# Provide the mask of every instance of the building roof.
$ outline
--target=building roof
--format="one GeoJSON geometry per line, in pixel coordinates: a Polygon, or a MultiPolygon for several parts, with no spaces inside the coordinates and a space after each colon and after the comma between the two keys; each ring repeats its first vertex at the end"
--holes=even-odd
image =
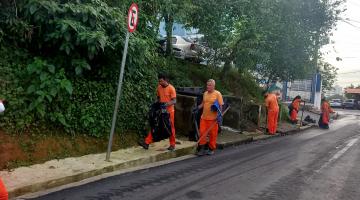
{"type": "Polygon", "coordinates": [[[360,88],[345,88],[345,93],[350,94],[360,94],[360,88]]]}

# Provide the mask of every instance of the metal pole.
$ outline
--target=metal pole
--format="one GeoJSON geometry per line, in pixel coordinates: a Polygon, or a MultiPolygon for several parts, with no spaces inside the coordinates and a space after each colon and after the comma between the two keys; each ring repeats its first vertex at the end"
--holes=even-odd
{"type": "Polygon", "coordinates": [[[264,134],[267,134],[268,122],[268,109],[266,106],[265,113],[265,127],[264,134]]]}
{"type": "Polygon", "coordinates": [[[259,105],[259,108],[258,113],[259,111],[258,118],[258,128],[260,128],[261,124],[261,115],[262,109],[262,105],[259,105]]]}
{"type": "Polygon", "coordinates": [[[302,115],[301,116],[299,130],[302,126],[303,122],[303,120],[304,111],[306,104],[305,100],[304,103],[302,110],[302,115]]]}
{"type": "Polygon", "coordinates": [[[195,127],[195,141],[199,141],[198,140],[200,136],[199,128],[197,122],[197,112],[194,112],[193,114],[193,118],[195,119],[193,119],[195,127]]]}
{"type": "Polygon", "coordinates": [[[281,124],[282,114],[282,103],[280,103],[279,106],[279,114],[278,125],[281,124]]]}
{"type": "Polygon", "coordinates": [[[121,93],[122,84],[124,73],[124,69],[126,61],[127,52],[128,48],[128,45],[130,34],[131,33],[127,32],[126,37],[125,43],[122,60],[120,73],[118,85],[117,93],[114,111],[113,113],[112,124],[108,146],[106,157],[106,161],[110,161],[110,155],[113,141],[113,137],[115,129],[117,114],[121,93]]]}

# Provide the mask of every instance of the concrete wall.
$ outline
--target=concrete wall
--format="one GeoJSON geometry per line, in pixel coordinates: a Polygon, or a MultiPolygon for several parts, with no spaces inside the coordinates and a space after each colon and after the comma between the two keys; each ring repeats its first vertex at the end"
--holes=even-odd
{"type": "MultiPolygon", "coordinates": [[[[245,104],[242,98],[235,97],[231,96],[224,96],[224,101],[231,106],[230,110],[226,114],[224,117],[223,125],[239,130],[240,130],[244,127],[244,123],[246,120],[250,120],[257,124],[258,109],[258,105],[249,104],[245,104]]],[[[180,135],[188,136],[195,131],[192,113],[192,109],[196,103],[196,97],[177,94],[177,100],[175,118],[175,124],[177,132],[180,135]]]]}
{"type": "Polygon", "coordinates": [[[231,106],[229,110],[225,115],[223,120],[223,124],[224,126],[228,126],[232,128],[240,130],[241,128],[241,122],[244,117],[243,114],[243,100],[244,99],[235,97],[229,96],[224,96],[224,101],[225,103],[230,105],[231,106]]]}
{"type": "Polygon", "coordinates": [[[177,102],[175,108],[175,123],[176,131],[177,133],[188,137],[190,132],[194,131],[194,125],[192,115],[192,110],[194,107],[196,103],[196,97],[183,95],[177,94],[177,102]]]}
{"type": "Polygon", "coordinates": [[[241,98],[230,96],[224,96],[224,101],[232,107],[224,117],[223,125],[228,126],[234,129],[240,130],[244,130],[252,122],[254,124],[251,126],[257,126],[259,122],[259,120],[262,121],[262,123],[265,119],[265,110],[262,106],[261,112],[260,119],[259,118],[259,107],[260,105],[254,103],[248,102],[246,102],[241,98]]]}

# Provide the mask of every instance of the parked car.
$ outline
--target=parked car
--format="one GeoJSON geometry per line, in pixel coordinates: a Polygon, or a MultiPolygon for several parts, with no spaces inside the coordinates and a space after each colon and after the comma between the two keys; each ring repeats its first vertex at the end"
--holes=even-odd
{"type": "MultiPolygon", "coordinates": [[[[172,51],[175,58],[184,59],[185,59],[185,51],[183,50],[173,46],[172,51]]],[[[159,45],[158,53],[159,51],[159,53],[164,55],[166,50],[166,38],[160,38],[160,40],[159,38],[157,42],[159,45]]]]}
{"type": "MultiPolygon", "coordinates": [[[[185,37],[174,35],[173,35],[171,39],[172,44],[172,48],[174,56],[178,58],[191,60],[199,63],[203,61],[204,60],[201,55],[202,55],[205,49],[206,48],[201,45],[197,44],[191,40],[185,37]]],[[[165,52],[166,48],[166,38],[164,38],[164,42],[161,43],[161,47],[163,52],[165,52]]]]}
{"type": "Polygon", "coordinates": [[[336,108],[336,107],[341,108],[342,106],[342,100],[340,99],[334,99],[330,101],[330,106],[336,108]]]}
{"type": "Polygon", "coordinates": [[[356,99],[347,99],[349,100],[345,100],[342,106],[343,108],[358,109],[360,108],[359,103],[356,99]]]}

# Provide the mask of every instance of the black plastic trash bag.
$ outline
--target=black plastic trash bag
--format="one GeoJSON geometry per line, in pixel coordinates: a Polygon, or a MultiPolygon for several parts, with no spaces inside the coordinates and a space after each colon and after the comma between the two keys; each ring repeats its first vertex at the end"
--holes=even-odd
{"type": "Polygon", "coordinates": [[[169,138],[171,134],[171,130],[170,115],[166,110],[166,106],[162,103],[157,102],[151,105],[148,118],[153,138],[153,141],[156,142],[169,138]]]}

